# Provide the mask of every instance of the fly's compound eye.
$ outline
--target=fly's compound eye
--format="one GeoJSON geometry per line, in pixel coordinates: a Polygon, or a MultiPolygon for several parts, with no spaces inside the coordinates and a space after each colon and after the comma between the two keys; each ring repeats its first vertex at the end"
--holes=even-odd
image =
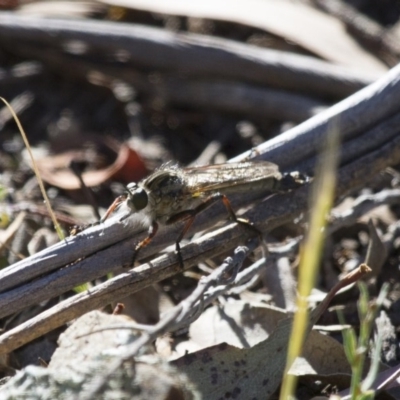
{"type": "Polygon", "coordinates": [[[130,207],[136,211],[139,211],[143,209],[147,206],[148,202],[148,196],[146,192],[143,188],[138,187],[136,183],[131,183],[127,185],[127,186],[129,202],[130,207]]]}

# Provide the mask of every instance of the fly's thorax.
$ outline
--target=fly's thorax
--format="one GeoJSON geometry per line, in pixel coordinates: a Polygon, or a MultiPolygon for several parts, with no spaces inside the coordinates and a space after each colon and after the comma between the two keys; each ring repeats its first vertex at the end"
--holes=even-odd
{"type": "Polygon", "coordinates": [[[154,219],[161,223],[165,223],[170,217],[177,213],[185,210],[191,208],[192,196],[189,191],[185,177],[179,169],[172,168],[158,171],[150,177],[144,182],[144,187],[148,195],[149,203],[149,212],[153,213],[154,219]]]}
{"type": "Polygon", "coordinates": [[[172,169],[174,170],[160,170],[155,173],[144,182],[144,187],[146,188],[147,192],[151,194],[155,202],[157,203],[161,202],[163,198],[167,197],[172,199],[181,197],[185,191],[186,185],[186,181],[184,175],[178,170],[172,169]]]}
{"type": "Polygon", "coordinates": [[[180,190],[186,183],[184,175],[179,168],[172,168],[167,168],[158,170],[151,175],[143,181],[143,187],[149,192],[154,192],[159,191],[163,193],[166,193],[172,190],[180,190]]]}

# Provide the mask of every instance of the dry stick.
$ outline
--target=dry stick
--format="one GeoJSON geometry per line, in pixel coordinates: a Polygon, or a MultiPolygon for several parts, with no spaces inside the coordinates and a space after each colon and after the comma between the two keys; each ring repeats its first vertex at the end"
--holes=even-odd
{"type": "MultiPolygon", "coordinates": [[[[228,293],[231,294],[239,294],[254,287],[259,282],[261,269],[267,271],[271,269],[271,266],[275,265],[279,258],[293,256],[298,252],[300,243],[303,238],[302,236],[298,236],[283,244],[281,243],[277,246],[268,246],[268,256],[266,260],[264,257],[257,261],[251,266],[241,273],[238,276],[228,293]]],[[[213,299],[214,292],[218,292],[218,287],[215,290],[211,289],[209,295],[210,299],[213,299]]]]}
{"type": "Polygon", "coordinates": [[[167,104],[179,106],[190,105],[196,108],[246,115],[247,117],[260,118],[271,118],[286,121],[300,122],[309,118],[326,107],[326,104],[319,100],[306,95],[302,95],[287,91],[234,82],[201,80],[193,81],[178,79],[168,79],[165,83],[154,87],[157,95],[167,104]]]}
{"type": "MultiPolygon", "coordinates": [[[[284,161],[288,152],[293,159],[299,153],[311,154],[316,152],[314,143],[321,134],[322,128],[328,126],[328,121],[334,119],[341,111],[341,126],[351,136],[351,129],[354,124],[346,106],[357,116],[368,125],[392,111],[392,104],[396,99],[400,90],[393,92],[399,85],[399,73],[400,67],[393,70],[378,82],[338,104],[338,105],[281,136],[281,141],[285,142],[288,136],[298,143],[296,152],[285,150],[291,147],[291,141],[284,145],[278,140],[274,139],[275,144],[279,144],[278,149],[272,149],[270,153],[280,154],[284,161]],[[365,115],[374,105],[377,112],[365,115]],[[382,108],[382,103],[386,104],[386,108],[382,108]],[[372,114],[376,120],[371,118],[372,114]]],[[[0,290],[5,290],[21,284],[38,276],[47,274],[57,268],[94,253],[132,236],[136,232],[143,231],[142,237],[148,228],[140,225],[140,220],[135,224],[126,226],[111,220],[107,223],[84,232],[76,237],[70,238],[23,261],[0,271],[0,290]]],[[[15,304],[19,302],[20,308],[28,298],[38,301],[55,296],[82,282],[104,275],[126,261],[130,257],[125,255],[125,260],[107,252],[102,254],[103,258],[94,257],[70,267],[71,271],[65,271],[53,277],[50,276],[41,281],[42,285],[36,282],[33,287],[28,285],[20,290],[18,295],[14,292],[0,294],[0,310],[14,310],[15,304]],[[51,281],[54,289],[50,290],[51,281]],[[43,286],[48,290],[42,291],[43,286]]],[[[362,142],[368,142],[374,145],[394,136],[398,115],[390,119],[392,122],[389,130],[387,120],[382,125],[386,128],[376,135],[376,128],[353,140],[358,140],[359,146],[349,142],[353,150],[352,154],[355,158],[361,154],[355,154],[356,149],[362,148],[362,155],[367,150],[362,147],[362,142]],[[378,135],[380,142],[375,142],[378,135]]],[[[212,210],[204,216],[199,215],[197,229],[208,226],[225,215],[225,211],[217,207],[212,215],[212,210]]],[[[166,235],[159,234],[154,241],[154,245],[143,250],[142,257],[148,256],[167,244],[171,244],[171,231],[166,235]]],[[[126,253],[129,246],[112,248],[117,254],[126,253]]],[[[285,215],[286,211],[281,209],[278,204],[277,214],[285,215]]],[[[382,169],[391,163],[382,163],[382,169]]],[[[364,126],[357,123],[356,127],[360,129],[364,126]]],[[[132,216],[133,220],[141,218],[137,216],[132,216]]],[[[232,204],[236,205],[233,195],[232,204]]],[[[366,174],[360,178],[365,179],[366,174]]]]}
{"type": "MultiPolygon", "coordinates": [[[[329,130],[329,124],[335,119],[342,133],[342,141],[351,140],[357,138],[348,157],[349,160],[359,157],[366,149],[361,153],[357,153],[357,149],[362,148],[363,143],[371,143],[372,148],[390,140],[397,131],[398,119],[396,115],[386,121],[389,117],[397,112],[400,101],[400,65],[391,71],[378,81],[366,88],[298,126],[256,148],[263,158],[275,162],[283,169],[295,169],[297,164],[308,161],[316,155],[322,138],[329,130]],[[366,140],[362,134],[366,130],[383,120],[382,130],[372,130],[366,140]]],[[[92,254],[100,249],[111,245],[122,240],[132,234],[136,230],[128,229],[121,229],[121,225],[115,226],[108,225],[89,230],[74,238],[67,238],[65,242],[60,243],[21,262],[0,271],[0,292],[20,284],[25,281],[49,272],[59,267],[73,262],[77,259],[92,254]],[[90,237],[96,238],[89,242],[85,239],[90,237]]],[[[164,235],[164,240],[159,246],[149,247],[143,250],[142,256],[149,255],[168,243],[164,235]]],[[[250,153],[246,153],[235,160],[247,157],[250,153]]],[[[206,213],[205,219],[210,220],[210,214],[206,213]]],[[[235,199],[231,198],[232,203],[235,207],[235,199]]],[[[0,28],[2,19],[0,15],[0,28]]],[[[197,219],[202,221],[202,216],[197,219]]]]}
{"type": "Polygon", "coordinates": [[[122,80],[133,85],[138,92],[155,97],[162,105],[189,106],[196,108],[246,115],[247,117],[280,119],[298,122],[303,121],[325,108],[327,104],[316,98],[303,94],[238,82],[228,82],[225,77],[221,79],[200,78],[184,78],[175,76],[169,71],[165,74],[157,71],[157,80],[153,82],[148,79],[148,72],[144,73],[133,71],[131,65],[123,65],[111,66],[107,64],[102,64],[98,61],[92,62],[57,51],[50,52],[41,45],[36,46],[19,44],[18,53],[28,57],[34,57],[41,60],[63,75],[78,77],[86,81],[88,76],[94,75],[93,71],[102,71],[104,81],[112,84],[113,79],[122,80]]]}
{"type": "MultiPolygon", "coordinates": [[[[396,91],[398,84],[399,68],[396,68],[379,81],[329,110],[315,117],[303,124],[280,136],[280,140],[276,139],[269,142],[274,142],[277,147],[271,150],[268,154],[273,158],[271,154],[279,155],[281,162],[278,163],[284,165],[288,153],[291,160],[299,154],[312,154],[316,152],[315,143],[322,134],[323,128],[328,127],[328,121],[340,113],[341,128],[350,136],[354,135],[354,120],[348,112],[361,116],[356,121],[364,121],[364,125],[356,124],[356,132],[372,124],[392,111],[393,104],[398,104],[400,90],[396,91]],[[294,153],[291,145],[292,141],[298,143],[294,153]],[[375,112],[368,113],[371,108],[375,108],[375,112]],[[282,145],[290,137],[291,141],[282,145]],[[381,105],[386,104],[386,108],[381,105]],[[285,150],[289,147],[289,151],[285,150]]],[[[0,291],[15,285],[23,283],[20,277],[24,279],[30,279],[73,261],[77,258],[90,254],[112,243],[108,241],[112,238],[116,242],[123,239],[120,235],[127,237],[127,233],[132,234],[119,228],[107,235],[96,237],[95,243],[89,243],[82,239],[91,232],[86,233],[74,239],[69,238],[66,243],[70,245],[69,249],[60,244],[20,264],[11,267],[0,272],[0,291]],[[33,263],[29,273],[24,267],[36,259],[40,262],[33,263]]],[[[354,150],[360,148],[362,143],[372,142],[373,146],[377,145],[376,140],[387,140],[388,131],[392,135],[398,125],[396,116],[392,118],[391,129],[384,129],[378,136],[374,131],[367,141],[361,136],[358,142],[359,146],[353,146],[354,150]]],[[[350,158],[356,156],[353,150],[350,158]]],[[[384,124],[389,124],[386,120],[384,124]]]]}
{"type": "MultiPolygon", "coordinates": [[[[79,281],[92,279],[93,274],[101,276],[105,276],[114,266],[129,265],[134,253],[134,241],[128,239],[122,242],[99,252],[87,259],[80,261],[75,264],[44,277],[0,295],[0,315],[5,316],[20,311],[30,305],[39,303],[45,298],[50,298],[65,292],[71,287],[76,286],[75,282],[79,281]]],[[[160,257],[152,261],[143,268],[136,269],[118,276],[115,283],[123,287],[125,283],[140,281],[144,278],[153,281],[166,278],[180,271],[179,268],[168,268],[172,265],[176,266],[176,255],[173,251],[166,256],[160,257]]],[[[196,247],[185,248],[186,250],[182,253],[185,258],[185,269],[197,263],[200,258],[195,254],[212,250],[208,257],[219,254],[243,242],[247,235],[243,228],[237,227],[237,232],[233,233],[229,232],[217,240],[219,247],[215,248],[212,240],[205,236],[198,241],[196,247]]],[[[93,297],[98,287],[90,290],[89,296],[93,297]]],[[[99,307],[108,303],[108,296],[106,302],[100,303],[99,307]]],[[[127,290],[125,296],[120,297],[125,297],[131,293],[127,290]]]]}
{"type": "MultiPolygon", "coordinates": [[[[228,281],[220,282],[219,286],[208,288],[204,293],[203,298],[196,302],[191,306],[191,312],[189,316],[185,314],[185,318],[180,317],[179,323],[176,322],[167,328],[169,332],[173,332],[191,324],[194,320],[198,318],[203,309],[221,295],[227,293],[240,293],[245,286],[258,274],[269,265],[275,262],[278,257],[282,257],[282,254],[292,254],[299,243],[294,241],[288,245],[280,246],[274,250],[276,252],[268,254],[268,260],[264,258],[258,260],[237,275],[233,274],[228,281]]],[[[149,331],[155,326],[139,324],[131,321],[124,324],[110,327],[109,329],[134,329],[144,331],[149,331]]],[[[241,246],[237,248],[239,253],[239,262],[247,253],[247,247],[241,246]]],[[[104,330],[104,327],[101,330],[89,332],[81,336],[86,336],[104,330]]],[[[170,319],[171,310],[165,318],[170,319]]],[[[205,278],[208,283],[211,275],[211,274],[205,278]]],[[[228,258],[228,263],[235,264],[235,260],[231,263],[228,258]]],[[[176,320],[179,316],[179,313],[176,313],[176,320]]],[[[236,260],[237,268],[240,266],[236,260]]],[[[204,286],[204,282],[200,281],[202,286],[204,286]]],[[[228,265],[226,268],[232,268],[228,265]]]]}
{"type": "MultiPolygon", "coordinates": [[[[89,292],[79,294],[63,301],[53,307],[0,336],[0,354],[9,352],[85,313],[91,310],[99,308],[113,301],[118,298],[122,298],[149,285],[159,281],[180,271],[176,256],[170,253],[99,285],[89,292]]],[[[382,170],[388,165],[394,165],[400,162],[400,136],[387,145],[343,168],[339,172],[337,192],[338,197],[354,187],[361,186],[365,181],[365,176],[370,176],[382,170]]],[[[285,195],[277,195],[269,200],[270,207],[265,207],[264,203],[260,204],[245,215],[253,221],[258,221],[256,226],[263,231],[268,231],[287,221],[291,221],[301,213],[306,211],[308,201],[307,188],[303,188],[285,195]]],[[[209,257],[236,246],[243,241],[243,236],[247,237],[250,233],[235,224],[231,224],[199,239],[182,248],[182,253],[186,269],[204,258],[209,257]]],[[[100,254],[98,262],[103,262],[100,254]]],[[[122,250],[117,244],[117,249],[122,250]]]]}
{"type": "MultiPolygon", "coordinates": [[[[349,137],[366,127],[358,122],[365,121],[366,126],[373,124],[396,111],[392,103],[398,104],[396,96],[400,96],[398,88],[400,67],[397,67],[379,81],[336,106],[281,136],[281,142],[291,139],[297,142],[296,153],[292,149],[288,152],[293,159],[296,154],[310,155],[316,152],[316,139],[323,134],[323,128],[328,126],[328,122],[340,114],[341,126],[349,137]],[[348,112],[353,112],[356,117],[352,118],[348,112]],[[375,108],[374,112],[370,112],[371,108],[375,108]]],[[[122,240],[133,229],[121,229],[121,224],[114,224],[110,220],[110,226],[98,227],[75,238],[70,238],[64,243],[59,244],[29,259],[8,268],[0,272],[0,288],[11,287],[24,281],[18,277],[24,273],[23,279],[29,279],[71,262],[80,257],[86,256],[122,240]]],[[[291,219],[306,209],[306,195],[299,190],[295,198],[293,194],[283,197],[292,200],[292,204],[282,207],[285,203],[280,195],[276,197],[280,200],[271,199],[271,213],[265,216],[269,226],[264,228],[270,229],[291,219]],[[275,215],[275,221],[271,221],[271,215],[275,215]],[[290,207],[297,203],[296,207],[290,207]]],[[[376,151],[363,158],[371,164],[371,169],[366,170],[365,165],[354,171],[346,167],[345,170],[352,171],[352,177],[354,184],[360,184],[372,173],[396,163],[398,144],[395,138],[392,143],[382,148],[382,152],[388,156],[384,159],[377,157],[376,151]],[[357,171],[362,171],[362,175],[357,175],[357,171]]],[[[128,254],[132,247],[122,243],[114,247],[111,253],[102,253],[98,256],[91,257],[92,264],[84,260],[89,269],[81,272],[90,272],[97,264],[105,268],[104,260],[108,270],[129,258],[128,254]],[[104,254],[109,254],[108,258],[104,258],[104,254]]],[[[280,153],[285,158],[286,146],[291,147],[291,141],[282,146],[278,139],[273,139],[275,145],[280,144],[277,148],[271,149],[270,153],[280,153]]],[[[264,211],[259,207],[253,213],[249,213],[250,220],[261,221],[264,211]]],[[[59,280],[58,293],[67,290],[68,286],[65,281],[59,280]]],[[[29,290],[19,301],[20,307],[30,296],[29,290]]],[[[4,305],[9,293],[0,299],[0,308],[7,309],[4,305]]],[[[155,251],[157,245],[150,249],[144,249],[143,257],[155,251]]],[[[90,279],[88,275],[82,276],[82,282],[90,279]]],[[[7,305],[15,306],[17,297],[7,305]]],[[[48,297],[43,285],[39,290],[48,297]]],[[[93,304],[94,308],[103,304],[107,297],[97,305],[93,304]]],[[[167,243],[164,237],[160,237],[160,243],[167,243]]],[[[231,244],[236,246],[240,242],[235,239],[231,244]]],[[[54,326],[61,321],[68,321],[61,318],[54,326]]],[[[83,265],[77,262],[74,267],[83,265]]],[[[194,248],[188,247],[187,252],[194,248]]],[[[347,185],[347,189],[352,186],[347,185]]]]}
{"type": "MultiPolygon", "coordinates": [[[[342,136],[341,141],[354,140],[359,137],[362,142],[355,142],[350,157],[353,158],[361,156],[354,151],[364,143],[371,143],[372,149],[384,141],[388,141],[387,131],[391,131],[389,137],[393,136],[394,128],[398,126],[398,117],[394,116],[389,122],[384,121],[385,128],[378,134],[372,131],[372,136],[365,140],[364,132],[378,123],[399,111],[398,106],[400,102],[400,65],[392,70],[378,81],[320,114],[277,137],[261,145],[256,150],[262,154],[261,158],[267,158],[271,161],[276,162],[283,169],[296,168],[296,164],[303,162],[317,153],[322,136],[329,130],[329,125],[334,119],[338,123],[342,136]],[[381,140],[376,142],[373,140],[381,140]]],[[[68,261],[57,259],[54,268],[64,265],[68,262],[73,262],[73,258],[68,261]]],[[[116,241],[121,240],[118,230],[112,234],[116,236],[116,241]]],[[[0,271],[0,281],[4,278],[0,271]]],[[[85,255],[78,253],[77,258],[85,255]]],[[[239,158],[248,157],[248,153],[239,158]]],[[[40,275],[46,271],[40,271],[40,275]]],[[[13,282],[9,287],[17,283],[13,282]]],[[[0,283],[0,289],[4,289],[0,283]]]]}
{"type": "MultiPolygon", "coordinates": [[[[248,280],[264,266],[266,262],[265,258],[255,263],[240,274],[237,273],[250,252],[256,248],[257,241],[253,239],[247,246],[240,246],[235,249],[233,257],[227,257],[224,261],[221,266],[211,272],[208,276],[204,276],[200,279],[196,289],[185,299],[166,313],[160,321],[155,325],[146,325],[129,322],[123,325],[113,326],[112,329],[134,329],[141,330],[150,335],[157,336],[165,332],[172,332],[188,325],[200,316],[201,312],[205,306],[211,303],[215,298],[228,291],[231,287],[248,280]],[[217,285],[216,291],[209,293],[210,288],[217,285]]],[[[98,332],[103,331],[108,328],[91,331],[78,337],[86,336],[98,332]]]]}
{"type": "Polygon", "coordinates": [[[334,287],[329,291],[327,295],[323,300],[311,313],[310,318],[309,325],[313,326],[327,309],[329,304],[338,291],[347,286],[360,280],[362,277],[371,272],[371,269],[365,264],[361,264],[359,267],[347,274],[344,278],[334,285],[334,287]]]}
{"type": "MultiPolygon", "coordinates": [[[[400,87],[400,64],[387,73],[384,77],[360,91],[321,113],[284,133],[262,144],[256,148],[260,159],[267,159],[278,164],[284,170],[292,170],[309,158],[316,156],[324,137],[331,127],[330,125],[334,122],[341,135],[340,139],[342,143],[354,139],[383,121],[399,113],[400,87]]],[[[250,151],[232,160],[237,161],[249,156],[250,151]]],[[[381,135],[386,135],[386,131],[382,131],[381,135]]]]}
{"type": "MultiPolygon", "coordinates": [[[[340,165],[343,166],[354,161],[354,159],[366,154],[380,147],[399,134],[400,118],[400,112],[398,112],[365,131],[363,129],[359,135],[353,135],[342,143],[340,149],[340,165]]],[[[312,174],[314,170],[316,161],[317,158],[313,155],[308,159],[299,161],[297,165],[298,170],[304,173],[312,174]]]]}
{"type": "Polygon", "coordinates": [[[77,76],[86,81],[88,76],[94,75],[93,71],[100,71],[104,74],[103,78],[106,83],[115,79],[132,84],[139,93],[143,93],[154,98],[165,107],[170,106],[183,106],[237,114],[255,118],[271,118],[298,122],[303,121],[325,108],[326,104],[317,98],[304,94],[246,83],[236,81],[230,82],[221,79],[197,78],[185,78],[174,76],[169,72],[165,74],[157,72],[157,80],[153,82],[148,79],[148,73],[133,71],[131,66],[124,65],[116,66],[101,65],[97,62],[89,62],[58,52],[50,52],[42,47],[24,46],[19,45],[17,53],[40,59],[58,72],[66,76],[77,76]]]}
{"type": "MultiPolygon", "coordinates": [[[[116,23],[108,21],[69,20],[18,16],[12,13],[1,13],[0,18],[0,40],[4,46],[10,47],[14,43],[44,46],[48,46],[54,49],[73,49],[74,40],[87,44],[85,56],[98,59],[116,60],[117,64],[123,64],[149,70],[172,72],[181,75],[195,77],[211,77],[272,86],[309,93],[344,97],[374,81],[377,76],[336,66],[313,58],[264,49],[223,39],[207,37],[201,35],[169,32],[159,29],[132,24],[116,23]]],[[[11,51],[19,51],[15,47],[11,51]]]]}
{"type": "MultiPolygon", "coordinates": [[[[239,293],[242,288],[255,276],[270,265],[275,263],[278,258],[293,252],[294,248],[298,246],[298,242],[293,241],[290,244],[281,246],[268,254],[268,258],[262,258],[258,260],[241,272],[215,287],[210,287],[204,294],[203,300],[190,304],[190,309],[194,316],[199,316],[203,308],[210,304],[221,295],[227,293],[239,293]]],[[[172,332],[182,328],[184,326],[186,326],[193,322],[195,318],[180,317],[180,320],[177,320],[175,324],[170,326],[169,330],[172,332]]],[[[239,251],[243,253],[243,249],[239,251]]],[[[243,254],[240,256],[243,258],[243,254]]]]}
{"type": "MultiPolygon", "coordinates": [[[[109,227],[99,227],[88,231],[76,238],[69,238],[66,243],[70,243],[64,249],[70,259],[64,259],[60,253],[63,243],[56,245],[51,254],[51,249],[46,249],[41,259],[39,254],[34,257],[39,257],[37,263],[30,263],[28,259],[1,272],[0,286],[3,290],[26,281],[31,278],[48,272],[46,265],[53,268],[67,263],[96,251],[134,234],[135,232],[118,223],[114,230],[109,227]],[[93,235],[94,241],[88,240],[93,235]],[[79,252],[79,246],[83,252],[79,252]]],[[[60,294],[62,289],[67,290],[82,282],[89,276],[91,280],[104,275],[111,269],[111,261],[110,265],[106,265],[102,268],[95,268],[93,275],[87,264],[81,267],[75,266],[67,270],[60,271],[53,275],[42,278],[32,284],[20,289],[12,294],[0,295],[0,309],[4,308],[11,312],[17,311],[8,305],[13,302],[13,298],[19,299],[23,296],[28,296],[31,300],[32,304],[60,294]],[[2,302],[6,295],[8,301],[2,302]]],[[[363,154],[366,145],[373,148],[389,137],[396,136],[399,124],[399,115],[395,115],[392,119],[384,122],[357,140],[353,140],[343,145],[344,160],[349,159],[351,155],[360,156],[354,152],[359,151],[363,154]]]]}
{"type": "MultiPolygon", "coordinates": [[[[25,260],[0,272],[0,287],[3,291],[34,277],[43,276],[27,284],[0,294],[0,318],[19,311],[26,307],[59,295],[83,282],[101,277],[127,263],[132,259],[133,244],[143,237],[148,227],[140,226],[140,215],[134,215],[126,221],[135,221],[139,224],[128,224],[112,221],[107,225],[94,228],[75,238],[68,239],[65,249],[73,257],[69,260],[73,265],[50,274],[48,267],[53,269],[57,266],[49,256],[60,251],[60,244],[56,245],[53,250],[49,249],[42,254],[36,255],[36,262],[30,264],[25,260]],[[79,262],[73,262],[80,257],[90,254],[98,250],[98,254],[79,262]],[[121,240],[130,238],[106,250],[117,242],[117,237],[121,240]],[[134,234],[140,231],[144,232],[139,237],[134,234]],[[113,241],[108,243],[103,241],[108,238],[113,241]],[[93,240],[88,240],[91,235],[95,235],[93,240]]],[[[375,137],[376,128],[357,139],[359,146],[354,143],[345,143],[343,152],[346,153],[349,146],[354,150],[359,149],[364,155],[365,147],[362,142],[368,142],[370,147],[378,142],[375,137]]],[[[275,200],[271,199],[264,204],[265,209],[270,210],[278,216],[283,216],[288,213],[281,205],[269,206],[270,201],[273,205],[275,200]]],[[[222,218],[220,212],[216,215],[208,214],[206,225],[197,225],[197,229],[210,226],[222,218]]],[[[249,213],[250,220],[254,222],[272,218],[270,211],[263,217],[249,213]]],[[[169,229],[169,242],[162,245],[171,244],[181,228],[176,227],[172,234],[169,229]]],[[[387,139],[395,136],[394,141],[398,140],[398,135],[394,135],[394,131],[387,129],[387,139]]],[[[153,254],[157,246],[157,241],[162,239],[161,235],[154,238],[155,246],[151,246],[153,254]]],[[[61,258],[65,263],[65,258],[58,256],[55,261],[60,262],[61,258]]],[[[139,256],[146,256],[147,247],[139,256]]],[[[384,169],[388,164],[382,164],[380,169],[384,169]]],[[[299,202],[299,193],[295,201],[299,202]]],[[[363,183],[366,175],[362,175],[363,183]]],[[[287,221],[294,216],[289,215],[287,221]]],[[[271,222],[270,225],[265,229],[271,229],[271,222]]],[[[383,124],[387,127],[387,121],[383,124]]]]}
{"type": "MultiPolygon", "coordinates": [[[[96,376],[90,384],[86,393],[82,393],[81,398],[83,400],[95,398],[100,391],[106,384],[111,375],[121,367],[124,362],[134,357],[143,346],[153,341],[161,334],[168,331],[170,327],[179,325],[179,318],[183,310],[185,300],[172,310],[170,314],[157,324],[153,328],[142,334],[142,336],[133,343],[127,346],[123,356],[112,362],[107,371],[96,376]]],[[[367,265],[362,264],[356,269],[348,274],[332,288],[324,299],[311,313],[308,327],[309,331],[325,311],[333,298],[339,290],[357,281],[372,270],[367,265]]],[[[195,291],[186,299],[187,305],[186,309],[191,310],[204,292],[203,288],[208,286],[222,274],[227,267],[223,265],[206,278],[204,285],[199,285],[195,291]]],[[[184,316],[181,320],[189,314],[183,312],[184,316]]]]}
{"type": "MultiPolygon", "coordinates": [[[[257,241],[253,240],[246,246],[240,246],[235,249],[233,257],[229,257],[225,259],[221,266],[214,270],[210,275],[202,277],[196,288],[187,298],[182,301],[159,322],[148,331],[151,337],[150,341],[163,333],[170,331],[175,331],[189,324],[194,320],[198,318],[203,308],[211,301],[205,301],[204,297],[207,290],[216,285],[224,285],[226,293],[228,289],[228,285],[233,285],[236,279],[238,271],[250,252],[256,248],[257,241]],[[172,319],[169,317],[170,313],[177,316],[172,319]]],[[[138,351],[141,346],[137,346],[138,351]]]]}
{"type": "Polygon", "coordinates": [[[245,246],[239,246],[235,249],[233,257],[226,258],[220,267],[207,276],[200,279],[196,289],[184,300],[180,304],[181,312],[173,323],[166,327],[165,331],[159,332],[174,331],[190,324],[198,318],[205,307],[213,301],[218,295],[211,298],[208,291],[214,286],[219,285],[220,290],[219,294],[227,292],[230,286],[234,285],[238,277],[238,272],[248,255],[257,247],[258,241],[253,239],[245,246]]]}
{"type": "MultiPolygon", "coordinates": [[[[36,317],[18,326],[23,330],[7,331],[9,335],[0,337],[0,353],[7,352],[22,345],[67,322],[93,309],[100,308],[118,298],[123,298],[160,280],[164,279],[182,271],[175,254],[168,254],[155,259],[150,263],[142,265],[126,273],[121,274],[95,287],[89,291],[72,297],[60,303],[36,317]]],[[[198,262],[205,257],[209,257],[227,250],[243,241],[243,230],[234,223],[217,231],[217,235],[207,235],[189,245],[192,253],[200,252],[202,256],[187,257],[187,245],[182,252],[186,269],[198,262]]],[[[99,262],[104,258],[99,254],[99,262]]]]}
{"type": "Polygon", "coordinates": [[[343,227],[352,225],[362,216],[378,206],[383,205],[399,204],[400,198],[400,189],[387,189],[372,195],[362,195],[357,198],[351,206],[350,208],[343,212],[339,213],[332,211],[330,218],[330,223],[327,230],[328,235],[343,227]]]}
{"type": "MultiPolygon", "coordinates": [[[[126,351],[123,357],[115,360],[107,369],[106,373],[100,373],[90,384],[87,392],[80,395],[82,400],[95,398],[107,381],[115,371],[119,369],[123,363],[136,355],[142,347],[150,343],[164,333],[175,330],[184,324],[190,323],[199,316],[204,307],[198,307],[198,304],[202,305],[204,296],[207,289],[217,284],[229,285],[235,281],[238,270],[242,265],[245,259],[250,252],[250,248],[243,246],[239,246],[235,251],[234,257],[228,257],[221,266],[216,269],[209,275],[200,280],[195,290],[185,299],[176,306],[164,317],[156,324],[142,333],[141,337],[131,344],[126,347],[126,351]]],[[[250,246],[253,250],[256,246],[256,242],[253,240],[250,246]]]]}

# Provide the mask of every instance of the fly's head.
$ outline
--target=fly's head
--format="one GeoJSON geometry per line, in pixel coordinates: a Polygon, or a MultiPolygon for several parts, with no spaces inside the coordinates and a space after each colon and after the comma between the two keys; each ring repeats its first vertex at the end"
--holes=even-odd
{"type": "Polygon", "coordinates": [[[146,191],[135,183],[129,183],[126,188],[127,190],[127,204],[132,211],[133,212],[137,212],[143,210],[148,204],[148,195],[146,191]]]}

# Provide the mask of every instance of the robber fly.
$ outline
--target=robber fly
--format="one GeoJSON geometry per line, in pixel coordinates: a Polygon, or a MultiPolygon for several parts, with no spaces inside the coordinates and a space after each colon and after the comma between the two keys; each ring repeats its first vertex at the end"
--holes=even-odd
{"type": "Polygon", "coordinates": [[[142,212],[148,216],[151,223],[147,237],[135,246],[135,257],[139,250],[149,244],[156,234],[159,224],[168,225],[181,221],[185,222],[182,231],[176,240],[176,249],[181,265],[183,265],[179,244],[191,226],[196,216],[215,202],[221,200],[225,206],[231,220],[245,225],[259,234],[261,233],[247,221],[236,217],[229,201],[227,195],[252,190],[264,190],[275,192],[281,187],[283,182],[286,189],[298,186],[295,178],[284,179],[277,165],[269,162],[257,161],[249,161],[245,162],[221,164],[189,168],[181,168],[176,165],[169,163],[163,165],[152,174],[138,183],[131,183],[127,185],[125,194],[117,198],[107,211],[101,221],[105,221],[116,208],[125,203],[133,213],[142,212]]]}

